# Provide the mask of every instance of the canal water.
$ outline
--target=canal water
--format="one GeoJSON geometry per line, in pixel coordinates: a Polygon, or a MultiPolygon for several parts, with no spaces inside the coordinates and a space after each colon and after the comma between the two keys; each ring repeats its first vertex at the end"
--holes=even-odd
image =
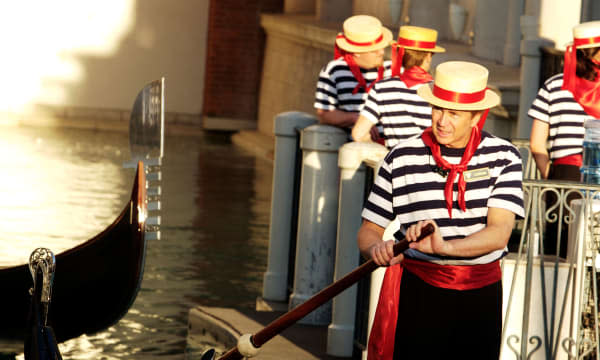
{"type": "MultiPolygon", "coordinates": [[[[59,345],[64,359],[198,359],[207,344],[187,342],[187,321],[189,309],[197,305],[232,307],[253,307],[256,298],[261,293],[263,273],[266,269],[272,171],[272,164],[264,159],[255,157],[231,143],[229,133],[206,133],[195,137],[166,136],[162,171],[162,211],[161,240],[148,242],[144,276],[139,294],[128,314],[115,325],[100,333],[82,336],[59,345]]],[[[70,129],[7,127],[0,130],[0,172],[0,267],[26,262],[33,249],[43,246],[57,253],[88,239],[108,226],[120,212],[130,195],[135,170],[122,167],[129,158],[128,135],[123,133],[70,129]]],[[[0,359],[23,359],[22,344],[0,342],[0,359]]],[[[60,262],[55,271],[60,274],[60,262]]]]}

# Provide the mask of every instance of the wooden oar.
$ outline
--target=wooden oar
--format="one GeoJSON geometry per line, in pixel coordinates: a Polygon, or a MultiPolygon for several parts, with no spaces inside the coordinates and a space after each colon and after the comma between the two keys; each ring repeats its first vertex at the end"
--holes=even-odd
{"type": "MultiPolygon", "coordinates": [[[[251,345],[256,349],[260,348],[265,343],[296,322],[358,281],[364,276],[374,271],[378,266],[373,260],[369,260],[345,276],[314,295],[306,301],[278,318],[250,337],[251,345]]],[[[241,360],[245,356],[240,353],[237,346],[219,358],[219,360],[241,360]]],[[[396,256],[408,249],[409,242],[404,238],[394,245],[394,255],[396,256]]],[[[428,224],[421,230],[421,234],[418,240],[425,238],[434,232],[434,225],[428,224]]]]}

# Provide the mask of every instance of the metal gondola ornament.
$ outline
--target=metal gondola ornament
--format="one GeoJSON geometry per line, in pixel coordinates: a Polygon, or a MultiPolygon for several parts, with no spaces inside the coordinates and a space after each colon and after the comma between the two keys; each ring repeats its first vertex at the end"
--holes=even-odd
{"type": "Polygon", "coordinates": [[[48,324],[48,316],[52,292],[52,287],[56,265],[54,254],[49,249],[43,248],[38,248],[30,254],[29,267],[33,282],[33,286],[30,290],[31,300],[30,310],[27,322],[24,347],[25,360],[62,360],[57,344],[56,338],[53,330],[48,324]]]}

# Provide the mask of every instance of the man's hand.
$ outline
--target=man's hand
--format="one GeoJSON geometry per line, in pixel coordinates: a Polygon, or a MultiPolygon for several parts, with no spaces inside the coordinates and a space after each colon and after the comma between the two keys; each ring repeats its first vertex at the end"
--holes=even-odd
{"type": "Polygon", "coordinates": [[[378,265],[381,266],[389,266],[397,264],[401,262],[404,258],[402,254],[394,257],[394,253],[393,248],[395,242],[392,240],[382,241],[375,244],[368,250],[370,258],[378,265]]]}
{"type": "Polygon", "coordinates": [[[429,254],[446,255],[450,253],[450,243],[444,240],[436,223],[432,220],[424,220],[426,221],[421,221],[409,227],[406,232],[406,238],[409,242],[409,248],[417,250],[429,254]],[[418,237],[421,235],[421,229],[428,224],[432,224],[436,230],[430,235],[417,242],[418,237]]]}
{"type": "Polygon", "coordinates": [[[378,126],[372,126],[370,130],[370,133],[371,139],[373,142],[377,142],[381,139],[379,131],[377,127],[378,126]]]}
{"type": "Polygon", "coordinates": [[[317,116],[321,124],[336,126],[341,128],[345,128],[352,127],[356,122],[359,116],[358,112],[349,112],[338,110],[327,110],[317,109],[317,116]]]}

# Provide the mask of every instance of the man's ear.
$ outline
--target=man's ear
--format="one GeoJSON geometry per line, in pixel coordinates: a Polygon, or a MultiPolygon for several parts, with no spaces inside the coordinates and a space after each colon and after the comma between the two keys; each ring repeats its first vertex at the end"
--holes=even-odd
{"type": "Polygon", "coordinates": [[[471,121],[471,127],[473,127],[477,126],[478,123],[482,116],[484,111],[480,110],[478,111],[473,111],[473,115],[471,121]]]}

